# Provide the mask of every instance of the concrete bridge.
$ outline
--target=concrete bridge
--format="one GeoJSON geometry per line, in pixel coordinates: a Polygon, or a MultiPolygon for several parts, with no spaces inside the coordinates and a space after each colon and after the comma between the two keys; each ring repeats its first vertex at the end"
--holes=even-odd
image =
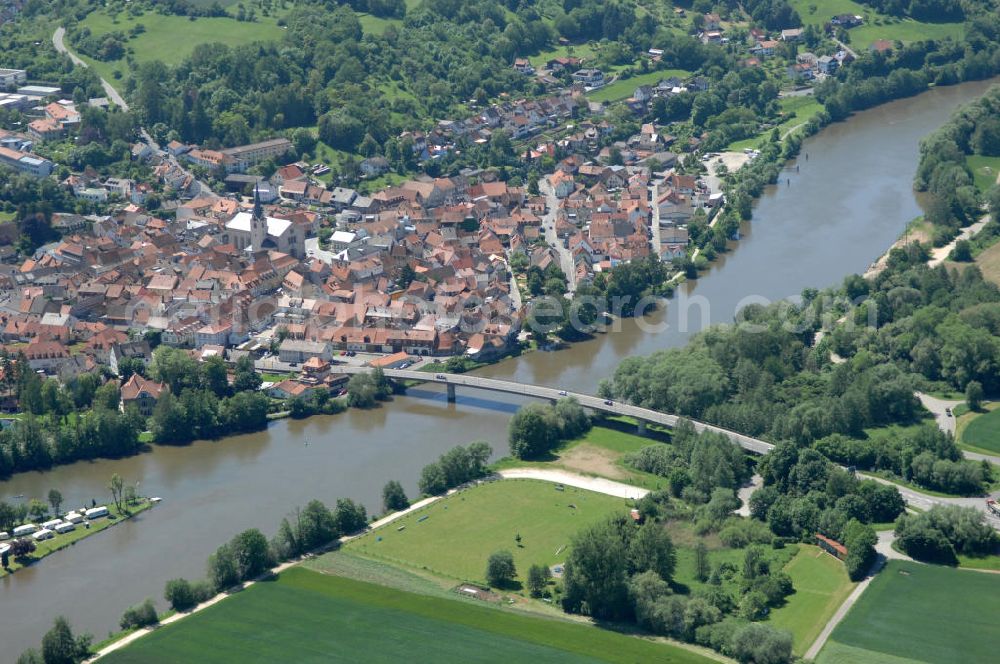
{"type": "MultiPolygon", "coordinates": [[[[573,397],[583,406],[596,412],[631,417],[638,421],[640,434],[644,433],[646,424],[653,423],[673,428],[681,417],[595,396],[571,391],[504,380],[478,377],[470,374],[433,373],[413,370],[384,369],[385,376],[399,380],[412,380],[446,385],[448,402],[454,402],[458,388],[476,389],[543,399],[552,402],[565,397],[573,397]]],[[[985,514],[988,523],[1000,531],[1000,517],[988,511],[984,497],[965,498],[933,496],[867,473],[858,473],[859,477],[895,486],[907,504],[924,511],[936,504],[947,504],[973,507],[985,514]]],[[[722,434],[747,451],[758,454],[765,454],[773,448],[773,444],[759,439],[695,420],[690,420],[698,433],[709,431],[722,434]]],[[[336,365],[334,371],[346,374],[369,373],[373,370],[369,367],[336,365]]],[[[1000,491],[991,495],[1000,500],[1000,491]]]]}
{"type": "MultiPolygon", "coordinates": [[[[504,380],[484,378],[468,374],[434,373],[413,370],[383,369],[384,373],[388,378],[428,382],[446,385],[448,402],[455,402],[457,388],[470,388],[530,397],[552,401],[567,397],[573,397],[584,407],[597,412],[634,418],[639,422],[639,432],[644,433],[646,423],[653,423],[673,428],[681,417],[602,398],[597,396],[504,380]]],[[[746,450],[763,455],[773,448],[773,444],[729,430],[692,420],[693,425],[699,433],[709,431],[723,434],[746,450]]],[[[336,365],[332,371],[347,374],[368,373],[373,369],[366,367],[336,365]]]]}

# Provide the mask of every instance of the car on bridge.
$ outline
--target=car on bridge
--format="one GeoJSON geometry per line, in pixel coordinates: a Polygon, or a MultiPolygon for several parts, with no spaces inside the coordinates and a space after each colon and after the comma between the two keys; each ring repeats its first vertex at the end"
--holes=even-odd
{"type": "Polygon", "coordinates": [[[560,390],[558,393],[559,396],[567,396],[567,391],[563,390],[560,390]]]}
{"type": "Polygon", "coordinates": [[[442,380],[443,381],[447,380],[447,377],[443,374],[436,374],[435,378],[438,380],[442,380]]]}

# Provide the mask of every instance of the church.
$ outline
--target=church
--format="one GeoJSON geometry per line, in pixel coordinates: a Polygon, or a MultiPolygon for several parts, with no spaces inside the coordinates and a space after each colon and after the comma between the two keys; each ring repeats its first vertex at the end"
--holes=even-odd
{"type": "Polygon", "coordinates": [[[239,250],[249,253],[260,251],[276,251],[287,254],[299,259],[305,259],[304,232],[296,228],[294,223],[288,220],[265,216],[257,191],[255,189],[253,212],[239,212],[226,224],[223,243],[231,243],[239,250]]]}

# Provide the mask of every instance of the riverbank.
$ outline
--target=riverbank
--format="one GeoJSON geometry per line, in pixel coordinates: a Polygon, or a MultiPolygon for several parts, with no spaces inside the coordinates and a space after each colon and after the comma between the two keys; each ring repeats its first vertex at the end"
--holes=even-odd
{"type": "Polygon", "coordinates": [[[0,578],[11,575],[23,568],[33,566],[46,557],[56,552],[72,546],[85,539],[130,519],[151,508],[155,503],[145,498],[121,511],[114,505],[108,505],[109,516],[79,524],[73,531],[62,534],[57,534],[51,539],[35,542],[36,548],[34,552],[25,558],[17,558],[11,557],[10,564],[6,569],[0,568],[0,578]]]}

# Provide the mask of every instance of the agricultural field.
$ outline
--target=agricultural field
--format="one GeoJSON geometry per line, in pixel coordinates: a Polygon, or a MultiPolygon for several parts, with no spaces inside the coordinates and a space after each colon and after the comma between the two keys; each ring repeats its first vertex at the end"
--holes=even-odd
{"type": "Polygon", "coordinates": [[[136,663],[286,661],[306,662],[363,661],[372,663],[412,661],[414,652],[421,653],[421,660],[444,662],[526,661],[548,663],[650,661],[695,664],[712,661],[700,654],[671,645],[625,635],[569,621],[532,617],[469,600],[425,596],[299,568],[287,569],[275,581],[262,582],[211,607],[150,634],[103,659],[110,664],[136,663]]]}
{"type": "Polygon", "coordinates": [[[637,451],[656,442],[668,440],[668,434],[649,427],[649,436],[641,436],[634,433],[635,423],[627,418],[605,420],[601,426],[595,426],[582,437],[568,442],[554,452],[554,458],[547,461],[525,461],[509,457],[501,460],[494,466],[500,469],[522,467],[560,468],[581,474],[602,477],[653,490],[666,486],[666,480],[653,474],[638,471],[628,467],[623,462],[623,457],[628,453],[637,451]]]}
{"type": "MultiPolygon", "coordinates": [[[[136,18],[123,13],[114,17],[102,10],[90,13],[79,25],[89,28],[95,36],[116,31],[128,32],[139,23],[146,29],[143,33],[128,40],[127,46],[134,50],[136,61],[140,63],[159,60],[169,65],[175,65],[191,54],[197,45],[205,43],[221,43],[232,46],[280,39],[284,34],[275,17],[261,17],[255,22],[240,22],[230,18],[199,18],[192,20],[186,17],[159,14],[150,12],[136,18]]],[[[129,75],[129,67],[124,58],[116,61],[102,62],[78,53],[98,74],[120,90],[124,88],[124,78],[129,75]],[[116,78],[113,73],[117,70],[122,75],[116,78]]]]}
{"type": "MultiPolygon", "coordinates": [[[[989,411],[983,413],[967,412],[959,418],[957,430],[959,442],[966,446],[987,453],[995,453],[1000,452],[1000,408],[996,408],[999,404],[988,404],[989,411]]],[[[983,255],[987,253],[990,249],[983,251],[983,255]]]]}
{"type": "Polygon", "coordinates": [[[950,664],[954,662],[982,662],[995,661],[997,645],[996,617],[1000,611],[1000,576],[944,567],[897,561],[890,561],[835,630],[817,660],[818,664],[846,664],[850,662],[867,662],[891,664],[922,662],[929,664],[950,664]]]}
{"type": "Polygon", "coordinates": [[[1000,157],[992,157],[977,155],[969,155],[966,159],[966,163],[973,174],[976,188],[982,193],[984,193],[997,184],[1000,177],[1000,157]]]}
{"type": "Polygon", "coordinates": [[[439,576],[463,581],[482,582],[485,577],[486,561],[493,552],[502,549],[511,550],[521,580],[525,577],[529,566],[533,564],[552,565],[565,560],[565,551],[575,533],[615,512],[623,512],[629,507],[629,501],[567,486],[560,490],[552,483],[530,480],[503,480],[484,484],[453,494],[354,540],[345,546],[348,551],[382,560],[415,570],[425,570],[439,576]],[[521,541],[515,542],[515,535],[520,535],[521,541]]]}
{"type": "Polygon", "coordinates": [[[792,579],[795,592],[787,598],[785,605],[774,610],[768,619],[774,627],[793,633],[793,652],[798,655],[805,653],[818,636],[824,626],[852,591],[856,584],[851,582],[842,562],[815,546],[802,544],[797,554],[783,569],[792,579]]]}

